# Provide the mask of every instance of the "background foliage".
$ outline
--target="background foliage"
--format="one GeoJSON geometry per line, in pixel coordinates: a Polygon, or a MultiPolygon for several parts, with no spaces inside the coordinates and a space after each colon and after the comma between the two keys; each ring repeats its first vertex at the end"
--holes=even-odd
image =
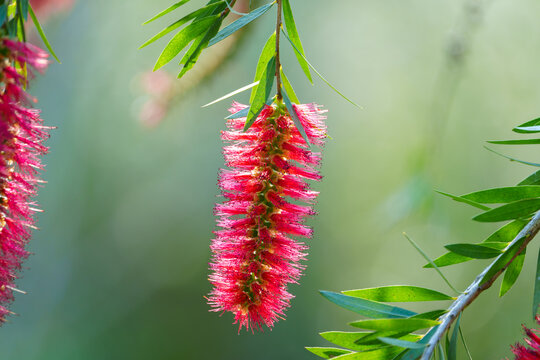
{"type": "MultiPolygon", "coordinates": [[[[340,290],[399,283],[418,284],[443,290],[436,272],[419,269],[424,261],[400,234],[405,230],[434,258],[444,252],[443,244],[481,241],[497,226],[468,221],[477,211],[432,194],[430,187],[460,195],[483,188],[515,184],[533,171],[517,164],[510,164],[481,148],[484,140],[508,138],[510,128],[538,116],[540,95],[538,66],[540,30],[535,15],[540,9],[538,2],[525,0],[519,8],[504,0],[491,1],[475,34],[445,127],[433,126],[443,116],[434,104],[434,94],[444,94],[437,79],[447,73],[448,43],[463,31],[464,4],[472,1],[341,1],[339,6],[320,0],[292,2],[307,56],[321,72],[344,92],[364,106],[364,111],[357,111],[315,79],[315,89],[305,81],[301,69],[287,71],[303,101],[315,101],[328,107],[330,139],[325,150],[324,181],[315,187],[321,191],[317,208],[321,215],[310,222],[316,228],[303,285],[292,288],[297,297],[286,319],[264,334],[237,334],[229,320],[210,314],[202,296],[208,292],[207,269],[218,169],[221,165],[219,130],[224,128],[224,104],[201,110],[198,106],[252,81],[253,65],[275,19],[267,15],[249,31],[252,40],[241,43],[235,58],[199,87],[181,98],[165,121],[153,131],[142,127],[136,120],[141,97],[134,74],[152,68],[159,47],[136,51],[151,31],[139,24],[171,2],[166,0],[152,1],[133,0],[128,8],[121,2],[79,1],[69,16],[45,27],[62,65],[52,64],[48,74],[33,86],[48,124],[59,126],[48,143],[51,147],[45,179],[49,181],[38,199],[45,210],[30,248],[34,252],[19,286],[30,294],[18,297],[12,310],[22,315],[0,329],[0,340],[5,358],[30,359],[202,358],[237,359],[316,358],[302,346],[330,345],[317,335],[318,331],[346,329],[352,315],[317,295],[317,289],[340,290]],[[425,162],[420,158],[427,142],[435,140],[436,149],[425,162]],[[422,203],[421,208],[409,213],[411,203],[422,203]]],[[[520,338],[520,323],[530,317],[534,256],[530,256],[514,289],[497,302],[498,285],[485,293],[461,319],[473,357],[498,358],[509,355],[509,345],[520,338]]],[[[482,269],[482,262],[444,269],[456,287],[463,288],[482,269]]],[[[496,148],[522,159],[533,161],[535,148],[496,148]]],[[[297,67],[293,52],[285,51],[283,62],[297,67]]],[[[528,252],[536,255],[538,246],[534,241],[528,252]]],[[[167,69],[176,74],[174,63],[167,69]]]]}

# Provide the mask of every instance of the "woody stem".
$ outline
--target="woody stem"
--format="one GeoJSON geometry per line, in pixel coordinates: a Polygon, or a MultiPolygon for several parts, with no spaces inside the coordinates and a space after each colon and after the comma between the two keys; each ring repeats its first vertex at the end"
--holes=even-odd
{"type": "Polygon", "coordinates": [[[277,96],[277,100],[282,100],[281,80],[280,73],[281,66],[280,59],[280,33],[282,22],[282,0],[276,0],[278,9],[277,19],[276,26],[276,51],[275,56],[276,72],[275,77],[276,75],[277,96]]]}

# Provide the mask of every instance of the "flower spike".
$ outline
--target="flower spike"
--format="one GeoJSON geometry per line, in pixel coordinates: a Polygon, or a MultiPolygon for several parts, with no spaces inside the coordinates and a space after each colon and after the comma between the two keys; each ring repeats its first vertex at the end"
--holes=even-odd
{"type": "MultiPolygon", "coordinates": [[[[246,117],[227,120],[228,131],[222,132],[222,139],[229,144],[223,151],[228,170],[223,170],[218,177],[225,201],[215,206],[215,214],[219,216],[218,225],[221,229],[216,232],[211,248],[213,252],[210,280],[214,287],[207,300],[215,312],[231,311],[240,329],[262,330],[263,325],[271,328],[277,319],[283,318],[293,296],[287,290],[288,283],[297,283],[304,267],[300,261],[305,259],[307,246],[293,239],[297,237],[311,238],[312,230],[303,224],[305,217],[316,214],[310,206],[296,204],[300,201],[311,204],[319,193],[310,190],[306,180],[320,180],[321,176],[316,169],[321,160],[321,154],[312,152],[296,127],[286,107],[279,99],[271,105],[265,107],[248,131],[243,132],[246,117]]],[[[322,146],[326,137],[325,112],[314,104],[292,105],[306,132],[308,138],[313,145],[322,146]]],[[[246,106],[234,102],[230,113],[242,111],[246,106]]]]}
{"type": "Polygon", "coordinates": [[[30,44],[5,39],[0,41],[0,75],[1,79],[0,92],[0,322],[4,322],[7,315],[11,314],[7,306],[13,299],[13,292],[17,290],[14,283],[23,260],[29,255],[25,248],[34,227],[33,213],[39,211],[32,199],[41,181],[38,176],[42,166],[39,156],[47,152],[47,148],[42,143],[48,138],[47,129],[43,124],[38,110],[27,107],[34,99],[25,92],[27,77],[31,76],[32,69],[43,72],[48,65],[47,54],[42,50],[30,44]]]}

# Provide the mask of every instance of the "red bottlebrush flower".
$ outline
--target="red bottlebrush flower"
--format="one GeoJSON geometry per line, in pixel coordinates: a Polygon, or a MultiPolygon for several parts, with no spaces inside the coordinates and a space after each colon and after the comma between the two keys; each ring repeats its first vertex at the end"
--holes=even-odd
{"type": "MultiPolygon", "coordinates": [[[[296,204],[289,201],[296,200],[311,203],[318,193],[309,189],[305,180],[320,180],[321,176],[314,168],[321,161],[321,154],[312,152],[295,126],[290,114],[282,103],[275,103],[271,106],[266,106],[248,131],[243,131],[246,118],[228,119],[228,131],[222,132],[222,139],[231,144],[224,147],[224,158],[229,170],[222,170],[219,177],[219,184],[226,199],[224,203],[216,205],[215,212],[219,217],[218,224],[222,229],[216,232],[211,248],[213,252],[210,280],[214,287],[209,296],[209,303],[215,311],[229,311],[233,313],[241,331],[242,327],[261,330],[263,325],[271,327],[278,318],[282,318],[293,297],[287,290],[287,284],[297,282],[304,267],[299,262],[305,258],[306,245],[293,240],[292,236],[311,237],[312,230],[302,224],[305,217],[314,213],[311,207],[296,204]]],[[[311,143],[320,147],[326,137],[325,115],[316,104],[292,105],[311,143]]],[[[233,114],[247,107],[234,102],[230,110],[233,114]]]]}
{"type": "Polygon", "coordinates": [[[13,299],[14,282],[21,267],[21,261],[29,255],[25,248],[30,236],[30,231],[33,227],[33,214],[36,210],[31,198],[35,195],[37,186],[40,182],[37,172],[43,168],[38,156],[48,151],[42,143],[48,137],[39,115],[39,111],[25,106],[33,100],[24,90],[26,80],[22,69],[43,71],[48,63],[46,53],[32,45],[4,39],[0,41],[0,74],[1,78],[0,95],[0,285],[0,323],[10,313],[7,306],[13,299]]]}
{"type": "MultiPolygon", "coordinates": [[[[528,329],[527,327],[523,326],[524,331],[528,338],[524,339],[528,347],[523,345],[519,343],[512,347],[512,351],[515,356],[515,360],[540,360],[540,336],[539,338],[540,331],[533,329],[528,329]]],[[[536,321],[540,326],[540,317],[536,315],[536,321]]]]}

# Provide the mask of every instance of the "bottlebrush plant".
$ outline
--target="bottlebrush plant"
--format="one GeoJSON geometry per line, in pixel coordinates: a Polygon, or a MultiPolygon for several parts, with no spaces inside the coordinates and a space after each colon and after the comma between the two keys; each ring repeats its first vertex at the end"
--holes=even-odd
{"type": "MultiPolygon", "coordinates": [[[[311,237],[311,230],[303,224],[305,217],[315,214],[311,206],[300,205],[295,202],[312,203],[318,193],[310,189],[305,180],[320,180],[321,177],[315,168],[320,162],[322,154],[312,151],[311,146],[322,146],[326,137],[325,113],[317,104],[301,104],[282,68],[280,53],[280,40],[284,37],[290,44],[306,77],[312,82],[311,69],[336,91],[307,60],[296,26],[289,0],[277,0],[263,5],[247,13],[240,13],[234,9],[235,0],[210,0],[207,4],[175,21],[140,46],[146,47],[167,34],[186,25],[172,37],[157,60],[153,70],[159,70],[187,48],[180,61],[181,69],[178,78],[183,77],[197,62],[203,50],[220,42],[263,15],[275,6],[277,11],[275,32],[266,41],[256,67],[254,82],[230,93],[206,105],[211,105],[251,89],[249,105],[234,103],[227,118],[228,131],[222,132],[222,139],[229,144],[224,147],[225,164],[230,168],[221,171],[219,182],[225,201],[215,207],[219,228],[211,246],[213,254],[209,279],[213,287],[207,301],[215,312],[232,312],[239,329],[260,329],[264,326],[271,327],[284,313],[293,297],[287,290],[288,284],[297,282],[304,266],[299,262],[305,258],[306,245],[296,241],[293,237],[311,237]],[[241,17],[222,28],[222,24],[232,12],[241,17]],[[275,82],[276,92],[272,92],[275,82]]],[[[145,24],[156,20],[190,1],[182,0],[151,18],[145,24]]]]}
{"type": "Polygon", "coordinates": [[[44,125],[38,111],[30,106],[37,101],[26,92],[28,82],[33,76],[35,71],[43,73],[48,64],[47,54],[36,46],[26,43],[25,24],[29,15],[49,50],[50,46],[28,0],[0,1],[0,75],[1,79],[0,96],[0,247],[0,320],[2,324],[10,313],[8,306],[14,297],[13,292],[17,291],[15,283],[23,261],[29,254],[26,249],[34,224],[33,214],[38,211],[32,197],[36,195],[37,188],[42,182],[39,178],[39,172],[43,169],[40,158],[48,149],[42,144],[48,137],[49,127],[44,125]]]}
{"type": "MultiPolygon", "coordinates": [[[[332,302],[366,318],[348,324],[364,331],[358,332],[329,331],[321,333],[321,337],[342,348],[324,347],[307,347],[311,352],[323,358],[350,360],[355,359],[390,359],[401,360],[458,359],[457,344],[462,339],[468,357],[472,359],[460,329],[460,320],[465,309],[499,278],[503,276],[498,296],[504,296],[512,287],[520,275],[524,263],[527,247],[540,229],[540,169],[515,186],[483,190],[460,196],[439,192],[454,200],[475,207],[483,212],[472,219],[479,222],[508,222],[482,242],[449,244],[444,247],[449,251],[432,261],[411,238],[405,237],[428,262],[424,267],[434,269],[454,292],[452,296],[430,289],[413,286],[390,286],[344,291],[340,293],[321,291],[322,295],[332,302]],[[439,268],[470,261],[485,259],[494,259],[464,291],[455,290],[439,268]],[[385,303],[406,302],[425,302],[430,301],[451,301],[446,309],[428,309],[420,313],[385,303]]],[[[538,359],[538,337],[533,331],[527,331],[532,351],[520,345],[513,348],[517,359],[538,359]]],[[[539,253],[532,302],[532,319],[536,318],[540,303],[540,257],[539,253]]],[[[540,118],[516,126],[512,131],[522,134],[540,133],[540,118]]],[[[489,141],[489,143],[501,145],[539,145],[540,139],[489,141]]],[[[513,161],[540,168],[538,163],[520,160],[497,153],[513,161]]]]}

